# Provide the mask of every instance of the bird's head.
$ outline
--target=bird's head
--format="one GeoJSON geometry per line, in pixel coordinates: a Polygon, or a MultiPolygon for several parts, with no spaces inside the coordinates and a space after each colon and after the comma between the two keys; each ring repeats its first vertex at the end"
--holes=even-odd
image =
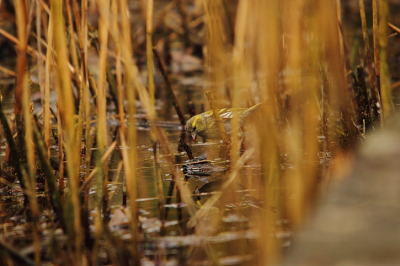
{"type": "Polygon", "coordinates": [[[206,130],[206,122],[203,116],[201,115],[198,115],[194,116],[187,121],[186,127],[186,131],[191,135],[193,140],[195,140],[198,133],[200,133],[206,130]]]}

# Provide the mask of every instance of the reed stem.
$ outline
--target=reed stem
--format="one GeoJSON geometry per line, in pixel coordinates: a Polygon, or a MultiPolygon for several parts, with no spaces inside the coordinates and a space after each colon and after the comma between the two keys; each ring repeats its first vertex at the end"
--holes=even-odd
{"type": "MultiPolygon", "coordinates": [[[[78,191],[79,185],[79,170],[80,156],[75,156],[80,153],[80,143],[82,142],[76,140],[76,123],[74,120],[75,108],[70,108],[75,106],[71,80],[68,63],[68,51],[66,45],[67,42],[64,34],[57,34],[57,38],[54,38],[57,65],[56,69],[58,78],[57,81],[56,89],[59,100],[58,104],[60,117],[63,124],[68,173],[73,217],[75,218],[71,222],[73,233],[76,263],[81,266],[82,262],[82,252],[81,245],[83,244],[82,239],[80,209],[80,203],[78,191]]],[[[61,2],[56,0],[51,0],[51,15],[54,20],[54,33],[61,33],[65,32],[65,28],[63,16],[63,6],[61,2]]]]}
{"type": "Polygon", "coordinates": [[[172,96],[172,103],[178,116],[180,122],[183,127],[186,123],[177,98],[172,88],[170,81],[168,77],[163,63],[155,47],[153,47],[153,54],[157,62],[160,71],[164,79],[164,81],[166,85],[169,92],[170,96],[172,96]]]}
{"type": "Polygon", "coordinates": [[[230,141],[225,129],[222,123],[222,121],[221,119],[214,103],[214,101],[212,93],[208,91],[207,93],[206,91],[206,95],[209,101],[211,109],[212,109],[214,117],[219,128],[222,139],[225,145],[230,146],[230,141]]]}
{"type": "Polygon", "coordinates": [[[380,73],[380,89],[382,97],[382,106],[383,118],[385,119],[392,113],[393,109],[393,105],[391,93],[390,78],[388,63],[388,32],[387,28],[388,18],[388,0],[379,0],[378,10],[379,14],[379,51],[380,73]]]}

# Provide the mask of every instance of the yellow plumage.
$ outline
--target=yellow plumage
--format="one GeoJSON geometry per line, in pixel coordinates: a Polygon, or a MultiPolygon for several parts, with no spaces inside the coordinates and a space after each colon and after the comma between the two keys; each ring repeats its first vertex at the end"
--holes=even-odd
{"type": "MultiPolygon", "coordinates": [[[[205,138],[212,139],[221,139],[221,135],[212,110],[194,116],[187,121],[186,130],[192,137],[194,141],[197,135],[205,138]]],[[[240,126],[242,126],[245,121],[249,116],[252,113],[260,107],[261,103],[248,108],[236,108],[234,109],[226,108],[218,110],[218,112],[222,120],[222,122],[227,133],[230,134],[231,128],[231,118],[235,115],[239,115],[240,126]]]]}

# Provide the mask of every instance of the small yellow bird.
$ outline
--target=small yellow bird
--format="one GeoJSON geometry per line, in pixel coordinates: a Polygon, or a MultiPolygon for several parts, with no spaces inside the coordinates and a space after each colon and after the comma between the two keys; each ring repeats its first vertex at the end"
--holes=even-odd
{"type": "MultiPolygon", "coordinates": [[[[212,110],[194,116],[187,121],[186,127],[186,131],[191,135],[193,140],[195,140],[197,135],[209,139],[222,139],[220,131],[213,114],[212,110]]],[[[223,124],[227,133],[230,134],[231,128],[231,120],[234,115],[239,115],[239,121],[240,127],[242,127],[247,118],[257,109],[259,108],[262,103],[260,103],[249,108],[238,108],[232,109],[228,108],[220,109],[218,112],[221,118],[223,124]]]]}

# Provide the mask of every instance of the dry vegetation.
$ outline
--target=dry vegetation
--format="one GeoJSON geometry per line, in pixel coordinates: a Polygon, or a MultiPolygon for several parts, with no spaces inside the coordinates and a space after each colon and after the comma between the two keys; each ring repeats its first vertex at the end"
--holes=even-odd
{"type": "MultiPolygon", "coordinates": [[[[225,204],[237,204],[230,212],[250,220],[247,225],[239,224],[236,230],[242,235],[233,245],[216,245],[204,240],[194,248],[189,245],[175,264],[194,264],[202,260],[214,265],[227,263],[219,255],[239,256],[238,264],[275,265],[281,259],[283,242],[278,233],[295,231],[307,218],[317,194],[322,194],[333,178],[337,178],[357,142],[365,138],[365,131],[378,129],[393,110],[388,62],[388,2],[373,0],[373,30],[368,30],[363,0],[358,0],[364,43],[359,51],[362,64],[353,75],[343,37],[340,0],[238,0],[175,0],[171,1],[83,0],[48,1],[0,0],[0,7],[5,17],[10,16],[10,24],[2,22],[0,41],[15,49],[0,67],[4,80],[15,78],[15,84],[3,84],[3,94],[10,90],[15,94],[12,120],[0,109],[3,136],[7,141],[7,149],[2,169],[3,194],[12,187],[24,194],[24,234],[29,236],[26,245],[33,247],[32,256],[25,256],[21,250],[9,244],[6,236],[0,238],[2,265],[14,263],[57,265],[137,265],[141,262],[167,262],[171,257],[160,251],[158,255],[146,256],[145,239],[137,201],[143,181],[138,171],[138,118],[145,116],[150,126],[148,133],[153,154],[151,162],[161,229],[154,242],[166,234],[164,226],[168,221],[164,202],[172,202],[163,190],[163,171],[172,176],[171,186],[177,190],[175,201],[185,203],[186,220],[178,216],[179,232],[182,236],[218,236],[222,229],[225,204]],[[201,100],[206,99],[205,92],[211,91],[217,107],[248,107],[260,102],[264,103],[249,127],[244,146],[237,131],[232,132],[230,140],[220,144],[222,158],[229,169],[223,177],[224,182],[220,190],[205,197],[201,209],[192,200],[192,189],[177,166],[179,154],[175,150],[185,141],[192,144],[184,134],[181,141],[171,139],[158,123],[162,111],[156,109],[158,100],[168,95],[178,112],[188,100],[202,101],[185,95],[178,82],[185,75],[202,76],[201,100]],[[118,155],[118,170],[123,172],[128,204],[123,212],[130,226],[125,233],[109,231],[109,159],[115,150],[118,155]],[[173,80],[172,92],[164,93],[164,81],[158,65],[161,60],[173,80]],[[188,74],[183,66],[193,60],[198,63],[195,50],[201,50],[204,67],[188,74]],[[31,99],[39,86],[41,111],[39,115],[32,110],[31,99]],[[39,175],[45,179],[45,203],[39,203],[38,179],[39,175]],[[247,197],[259,203],[258,207],[243,207],[243,179],[247,197]],[[119,121],[115,136],[107,133],[110,118],[119,121]],[[91,181],[97,184],[95,203],[89,200],[91,181]],[[249,241],[243,234],[256,231],[255,241],[249,241]],[[183,48],[177,59],[176,44],[183,48]],[[161,59],[155,61],[153,46],[161,59]],[[46,229],[41,225],[47,216],[46,229]],[[174,64],[182,68],[174,72],[174,64]]],[[[239,125],[238,117],[233,117],[232,124],[239,125]]],[[[9,220],[3,220],[3,234],[9,220]]]]}

